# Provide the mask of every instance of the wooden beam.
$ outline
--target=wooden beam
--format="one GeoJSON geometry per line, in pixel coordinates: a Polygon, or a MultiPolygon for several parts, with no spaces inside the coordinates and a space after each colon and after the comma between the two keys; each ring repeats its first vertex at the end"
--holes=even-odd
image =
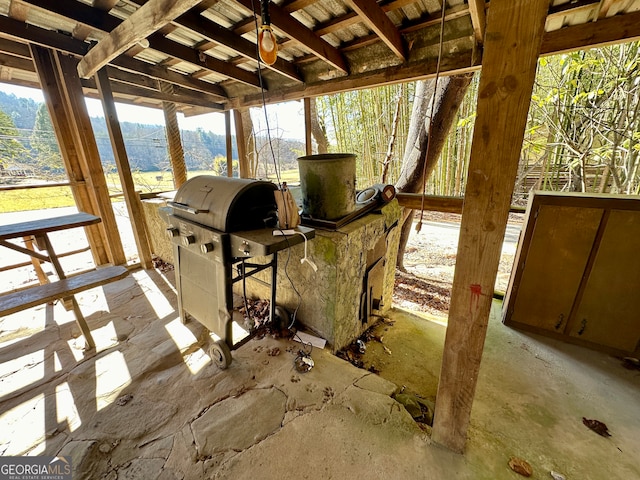
{"type": "Polygon", "coordinates": [[[113,96],[107,71],[104,67],[96,73],[95,78],[100,95],[111,144],[128,212],[141,265],[146,269],[152,268],[152,257],[143,212],[131,173],[131,169],[126,151],[125,143],[120,126],[113,96]]]}
{"type": "MultiPolygon", "coordinates": [[[[406,65],[406,64],[363,73],[305,84],[304,87],[300,86],[287,88],[279,91],[274,89],[264,95],[264,99],[268,104],[302,99],[306,96],[312,97],[403,82],[434,78],[436,69],[436,58],[428,61],[406,65]]],[[[473,63],[473,52],[467,51],[444,57],[441,63],[441,75],[443,71],[448,75],[460,74],[479,70],[482,65],[473,63]]],[[[255,106],[261,106],[263,99],[263,95],[256,94],[237,98],[230,102],[232,108],[255,106]]]]}
{"type": "MultiPolygon", "coordinates": [[[[63,34],[14,20],[0,15],[0,35],[24,42],[58,50],[67,53],[83,55],[87,52],[89,44],[63,34]]],[[[201,92],[217,96],[219,101],[227,101],[228,97],[224,89],[217,85],[203,81],[142,61],[125,56],[120,56],[112,61],[111,64],[130,71],[135,72],[201,92]]],[[[66,2],[57,2],[53,5],[66,5],[66,2]]],[[[79,7],[78,11],[82,11],[82,7],[79,7]]]]}
{"type": "Polygon", "coordinates": [[[85,172],[85,179],[93,195],[94,201],[102,221],[99,225],[103,228],[106,248],[109,254],[109,259],[113,265],[123,265],[127,262],[114,213],[96,141],[87,108],[80,79],[77,72],[78,59],[55,52],[53,54],[59,74],[61,87],[65,97],[71,130],[85,172]]]}
{"type": "Polygon", "coordinates": [[[36,70],[31,59],[27,60],[20,57],[17,57],[12,55],[0,54],[0,66],[19,70],[31,72],[35,72],[36,70]]]}
{"type": "Polygon", "coordinates": [[[109,35],[98,42],[84,57],[78,65],[78,72],[81,77],[86,78],[92,76],[95,72],[132,46],[159,29],[201,1],[202,0],[148,0],[145,4],[133,13],[112,31],[109,35]]]}
{"type": "Polygon", "coordinates": [[[375,0],[348,0],[348,3],[358,15],[363,22],[373,30],[376,34],[398,57],[404,61],[407,57],[406,52],[406,47],[399,31],[383,10],[375,0]]]}
{"type": "MultiPolygon", "coordinates": [[[[250,72],[209,56],[201,57],[202,53],[193,48],[182,45],[165,37],[163,33],[156,33],[148,37],[149,47],[172,57],[173,62],[178,63],[182,61],[203,67],[209,72],[223,75],[253,86],[259,86],[258,76],[250,72]]],[[[25,0],[31,4],[45,10],[53,12],[66,18],[89,26],[104,32],[115,31],[125,22],[105,12],[98,12],[88,5],[75,1],[60,2],[59,0],[25,0]]],[[[136,2],[143,6],[146,2],[140,0],[136,2]]],[[[239,39],[253,45],[239,36],[239,39]]],[[[291,63],[290,68],[296,68],[291,63]]],[[[196,17],[205,18],[195,14],[196,17]]],[[[215,25],[212,21],[208,23],[215,25]]],[[[255,45],[253,49],[255,56],[255,45]]],[[[116,59],[110,62],[115,63],[116,59]]]]}
{"type": "MultiPolygon", "coordinates": [[[[206,108],[209,111],[223,111],[225,107],[221,104],[215,103],[210,98],[203,94],[199,97],[191,91],[185,94],[183,88],[174,86],[174,92],[170,94],[151,89],[146,86],[138,86],[130,83],[128,79],[124,82],[114,77],[111,84],[112,92],[118,95],[118,102],[128,102],[123,96],[135,97],[142,99],[151,99],[162,102],[170,102],[186,106],[194,106],[206,108]]],[[[89,94],[93,91],[97,92],[98,88],[94,78],[81,80],[83,88],[87,89],[89,94]]],[[[153,108],[160,108],[159,103],[153,102],[153,108]]],[[[129,99],[128,103],[138,103],[129,99]]]]}
{"type": "Polygon", "coordinates": [[[48,30],[0,15],[0,36],[12,38],[22,42],[26,41],[31,44],[54,49],[73,54],[84,55],[88,50],[89,44],[72,38],[72,37],[48,30]]]}
{"type": "Polygon", "coordinates": [[[121,56],[110,63],[125,69],[134,72],[149,76],[156,79],[166,81],[175,85],[179,85],[188,89],[209,94],[216,97],[218,101],[228,101],[228,96],[223,88],[212,83],[200,80],[191,76],[181,74],[161,66],[154,65],[125,56],[121,56]]]}
{"type": "Polygon", "coordinates": [[[27,18],[29,11],[29,7],[21,2],[15,1],[10,1],[8,14],[10,17],[19,21],[25,22],[27,18]]]}
{"type": "MultiPolygon", "coordinates": [[[[318,36],[297,20],[272,2],[269,2],[269,9],[272,25],[291,38],[299,42],[304,48],[309,50],[337,69],[342,71],[348,74],[348,65],[346,60],[340,51],[318,36]]],[[[250,11],[253,12],[253,4],[252,0],[236,0],[250,11]]]]}
{"type": "Polygon", "coordinates": [[[18,57],[31,61],[31,54],[28,45],[21,43],[16,42],[8,39],[0,38],[0,52],[6,53],[18,57]]]}
{"type": "Polygon", "coordinates": [[[208,55],[203,52],[191,47],[186,46],[170,40],[160,33],[156,33],[149,36],[150,48],[157,50],[170,56],[203,68],[212,73],[225,76],[251,86],[260,88],[260,81],[258,75],[208,55]]]}
{"type": "Polygon", "coordinates": [[[475,38],[478,45],[482,45],[484,42],[486,23],[485,6],[485,0],[469,0],[469,11],[474,31],[475,38]]]}
{"type": "MultiPolygon", "coordinates": [[[[176,19],[176,23],[195,32],[216,43],[232,49],[247,59],[256,61],[256,45],[248,40],[195,13],[190,11],[176,19]]],[[[295,65],[279,57],[273,65],[267,65],[266,67],[291,79],[298,81],[302,81],[302,76],[295,65]]]]}
{"type": "MultiPolygon", "coordinates": [[[[420,210],[424,208],[425,211],[435,211],[449,213],[462,214],[464,198],[460,197],[444,196],[426,195],[410,193],[406,193],[398,192],[396,197],[400,206],[414,210],[420,210]]],[[[527,208],[514,205],[509,208],[509,212],[516,213],[524,213],[527,208]]]]}
{"type": "Polygon", "coordinates": [[[640,12],[633,12],[628,14],[605,18],[594,22],[562,28],[545,34],[541,48],[541,54],[549,55],[573,51],[580,49],[599,47],[629,41],[634,41],[640,39],[640,12]]]}
{"type": "Polygon", "coordinates": [[[469,174],[462,217],[459,242],[442,364],[437,394],[432,439],[457,452],[464,450],[493,295],[494,288],[512,193],[516,178],[523,138],[549,1],[511,0],[492,0],[488,13],[484,50],[484,58],[479,87],[477,113],[468,170],[469,174]]]}
{"type": "MultiPolygon", "coordinates": [[[[59,75],[53,57],[53,52],[37,45],[30,45],[34,64],[40,79],[41,86],[47,108],[60,150],[76,206],[80,210],[91,214],[98,215],[98,211],[92,199],[91,192],[85,180],[85,176],[77,150],[69,121],[69,117],[65,100],[59,84],[59,75]]],[[[109,258],[106,247],[103,232],[99,225],[93,225],[85,228],[88,240],[96,266],[109,263],[109,258]]]]}

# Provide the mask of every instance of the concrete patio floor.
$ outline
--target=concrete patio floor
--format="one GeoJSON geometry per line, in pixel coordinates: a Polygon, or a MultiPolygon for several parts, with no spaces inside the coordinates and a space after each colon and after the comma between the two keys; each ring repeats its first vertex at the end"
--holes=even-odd
{"type": "Polygon", "coordinates": [[[314,369],[298,374],[293,365],[300,343],[268,337],[253,340],[233,353],[234,361],[227,371],[219,371],[204,353],[209,334],[195,321],[182,325],[177,314],[172,272],[136,271],[124,280],[78,295],[99,349],[85,358],[72,314],[60,304],[43,306],[0,319],[0,455],[72,455],[75,479],[349,479],[520,479],[506,464],[513,455],[525,459],[533,468],[533,478],[550,479],[553,470],[568,479],[640,479],[638,448],[640,433],[640,372],[624,369],[618,358],[511,329],[500,323],[500,302],[494,303],[473,410],[466,452],[461,456],[432,443],[427,429],[421,428],[391,395],[400,388],[434,399],[445,331],[445,326],[399,310],[390,314],[393,325],[384,325],[384,343],[370,342],[364,363],[376,363],[379,375],[357,368],[324,350],[313,349],[314,369]],[[582,416],[607,423],[612,436],[605,439],[583,426],[582,416]]]}

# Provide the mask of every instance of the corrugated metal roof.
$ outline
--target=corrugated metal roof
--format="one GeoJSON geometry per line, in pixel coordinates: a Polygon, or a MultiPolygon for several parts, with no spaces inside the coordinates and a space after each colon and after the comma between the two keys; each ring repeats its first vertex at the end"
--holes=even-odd
{"type": "MultiPolygon", "coordinates": [[[[256,59],[255,48],[260,12],[254,17],[252,7],[259,9],[260,0],[206,0],[189,12],[188,19],[178,18],[159,30],[164,37],[152,36],[149,48],[137,46],[125,54],[138,61],[162,67],[189,77],[183,83],[170,75],[163,76],[187,88],[209,89],[230,107],[252,102],[258,93],[257,68],[261,67],[269,101],[304,96],[306,89],[329,92],[333,89],[327,81],[353,79],[351,89],[369,85],[370,80],[361,75],[391,68],[399,71],[391,81],[410,80],[417,77],[415,66],[427,63],[437,55],[442,3],[438,0],[383,0],[377,4],[371,0],[368,10],[382,10],[391,24],[374,28],[372,21],[357,15],[346,0],[279,0],[272,4],[272,25],[279,44],[279,61],[269,68],[256,59]],[[395,28],[402,37],[407,54],[404,59],[390,47],[394,37],[384,40],[380,32],[395,28]],[[218,85],[217,91],[211,88],[211,83],[218,85]]],[[[37,83],[38,79],[33,71],[18,72],[15,49],[10,42],[48,42],[39,37],[34,41],[32,28],[20,33],[17,22],[51,31],[51,47],[64,50],[57,35],[76,38],[78,49],[88,49],[87,41],[99,41],[117,24],[139,10],[146,0],[120,0],[108,13],[95,9],[91,0],[25,0],[20,2],[0,0],[0,21],[7,23],[0,36],[5,39],[5,48],[0,53],[5,77],[24,84],[37,83]]],[[[598,22],[640,11],[640,0],[553,0],[546,23],[547,33],[579,25],[591,26],[598,22]]],[[[447,0],[446,4],[445,53],[459,59],[449,63],[462,66],[464,55],[470,68],[472,53],[481,51],[480,45],[474,45],[474,29],[468,3],[463,0],[447,0]]],[[[138,69],[146,75],[155,75],[164,80],[161,69],[148,74],[146,67],[138,69]]],[[[626,35],[640,36],[630,28],[626,35]]],[[[335,91],[346,88],[341,84],[335,86],[335,91]]]]}

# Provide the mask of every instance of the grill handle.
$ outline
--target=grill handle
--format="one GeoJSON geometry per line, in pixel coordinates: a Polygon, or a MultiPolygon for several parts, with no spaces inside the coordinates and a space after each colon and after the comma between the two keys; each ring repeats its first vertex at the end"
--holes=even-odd
{"type": "Polygon", "coordinates": [[[208,211],[210,210],[198,209],[192,207],[187,204],[176,202],[171,201],[166,204],[175,209],[193,214],[206,213],[210,212],[208,211]]]}

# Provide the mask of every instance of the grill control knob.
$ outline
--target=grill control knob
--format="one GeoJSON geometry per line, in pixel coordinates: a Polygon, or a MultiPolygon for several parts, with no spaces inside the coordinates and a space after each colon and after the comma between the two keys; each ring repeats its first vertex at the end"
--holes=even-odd
{"type": "Polygon", "coordinates": [[[184,246],[188,246],[194,244],[196,240],[194,235],[192,234],[187,234],[189,235],[184,235],[182,238],[182,242],[184,246]]]}
{"type": "Polygon", "coordinates": [[[209,242],[201,245],[200,248],[203,254],[206,254],[212,252],[214,249],[214,244],[210,242],[209,242]]]}
{"type": "Polygon", "coordinates": [[[174,227],[170,227],[166,229],[166,234],[169,239],[173,238],[179,235],[179,229],[174,227]]]}

